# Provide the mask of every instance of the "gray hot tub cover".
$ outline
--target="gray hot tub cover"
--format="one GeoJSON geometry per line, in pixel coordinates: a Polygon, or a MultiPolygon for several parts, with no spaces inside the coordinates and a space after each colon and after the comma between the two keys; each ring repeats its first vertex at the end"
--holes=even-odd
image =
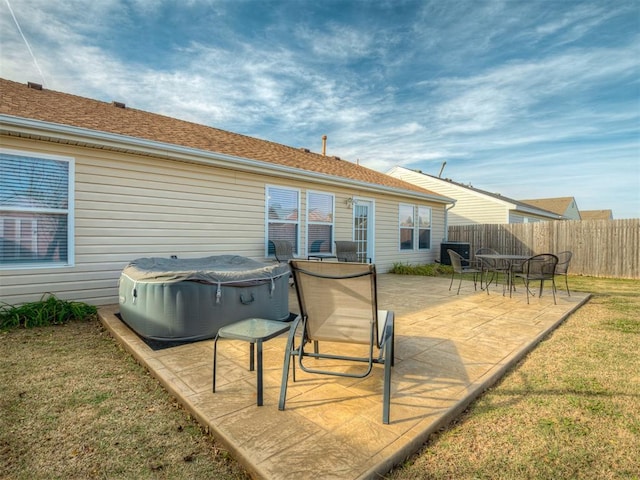
{"type": "Polygon", "coordinates": [[[273,280],[284,275],[289,275],[290,271],[288,264],[265,264],[246,257],[235,255],[222,255],[201,258],[187,259],[182,259],[151,257],[137,259],[129,263],[121,273],[135,282],[160,283],[173,283],[183,281],[195,281],[219,285],[231,283],[258,283],[273,280]]]}

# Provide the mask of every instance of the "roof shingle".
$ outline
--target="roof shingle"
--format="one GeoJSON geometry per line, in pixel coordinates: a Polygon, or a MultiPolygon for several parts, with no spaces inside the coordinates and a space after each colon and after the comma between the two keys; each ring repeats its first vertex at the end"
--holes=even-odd
{"type": "Polygon", "coordinates": [[[51,90],[31,88],[27,85],[0,78],[0,114],[53,123],[181,146],[211,152],[266,162],[273,164],[345,178],[365,183],[441,197],[433,192],[351,162],[268,141],[128,107],[117,106],[115,102],[109,103],[51,90]]]}

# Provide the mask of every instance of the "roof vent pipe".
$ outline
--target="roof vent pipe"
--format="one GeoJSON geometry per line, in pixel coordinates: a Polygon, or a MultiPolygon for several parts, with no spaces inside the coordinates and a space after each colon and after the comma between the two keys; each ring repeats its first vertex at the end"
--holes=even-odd
{"type": "Polygon", "coordinates": [[[441,176],[446,165],[446,161],[445,160],[442,164],[438,177],[439,178],[441,178],[441,176]]]}
{"type": "Polygon", "coordinates": [[[326,147],[327,135],[323,135],[322,138],[322,154],[323,156],[326,155],[326,147]]]}

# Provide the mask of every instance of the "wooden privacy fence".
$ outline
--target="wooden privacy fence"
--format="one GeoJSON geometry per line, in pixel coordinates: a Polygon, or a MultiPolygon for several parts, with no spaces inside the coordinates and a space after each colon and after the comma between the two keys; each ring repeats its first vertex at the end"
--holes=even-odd
{"type": "Polygon", "coordinates": [[[475,251],[482,247],[490,247],[502,253],[528,255],[543,253],[557,253],[567,250],[574,252],[568,273],[600,277],[640,279],[640,219],[611,220],[557,221],[518,224],[489,224],[450,226],[448,230],[448,242],[466,242],[470,244],[470,253],[473,259],[475,251]]]}

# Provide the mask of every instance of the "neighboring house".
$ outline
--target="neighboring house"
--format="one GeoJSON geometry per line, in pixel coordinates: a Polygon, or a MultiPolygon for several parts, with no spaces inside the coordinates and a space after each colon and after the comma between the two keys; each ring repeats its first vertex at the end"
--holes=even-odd
{"type": "Polygon", "coordinates": [[[581,213],[578,208],[574,197],[559,197],[557,198],[546,198],[522,200],[520,201],[532,206],[552,212],[562,216],[568,220],[581,220],[581,213]]]}
{"type": "Polygon", "coordinates": [[[608,209],[602,210],[581,210],[580,215],[582,220],[613,220],[613,215],[612,210],[608,209]]]}
{"type": "Polygon", "coordinates": [[[387,174],[415,185],[454,199],[456,202],[453,208],[448,209],[448,225],[525,223],[563,219],[560,215],[495,193],[491,193],[471,186],[455,182],[450,179],[445,179],[397,166],[391,169],[387,174]]]}
{"type": "Polygon", "coordinates": [[[447,197],[344,160],[127,107],[119,102],[107,103],[0,79],[0,263],[0,301],[15,304],[39,299],[47,291],[64,298],[99,304],[117,303],[117,283],[122,269],[135,258],[154,256],[200,257],[233,253],[262,261],[272,261],[268,246],[271,239],[290,240],[301,258],[320,242],[324,251],[334,251],[334,240],[357,240],[361,252],[375,261],[379,272],[388,271],[395,262],[430,263],[440,256],[440,243],[446,236],[445,221],[446,209],[453,201],[447,197]]]}

